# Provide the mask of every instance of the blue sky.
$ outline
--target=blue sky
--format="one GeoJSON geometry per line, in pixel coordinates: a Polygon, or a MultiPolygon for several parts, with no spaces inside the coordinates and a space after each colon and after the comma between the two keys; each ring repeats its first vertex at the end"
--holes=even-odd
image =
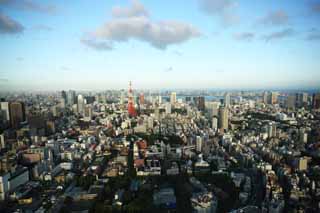
{"type": "Polygon", "coordinates": [[[127,88],[128,81],[132,80],[135,88],[207,88],[230,89],[316,88],[320,88],[320,26],[320,1],[312,0],[253,0],[249,1],[239,0],[172,0],[150,1],[104,0],[53,1],[35,0],[0,0],[0,90],[11,90],[108,89],[127,88]]]}

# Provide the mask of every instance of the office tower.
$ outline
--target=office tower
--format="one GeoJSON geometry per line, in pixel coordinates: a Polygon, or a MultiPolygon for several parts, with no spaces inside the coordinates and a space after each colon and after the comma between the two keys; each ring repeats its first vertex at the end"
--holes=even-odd
{"type": "Polygon", "coordinates": [[[307,143],[308,139],[308,134],[306,133],[304,128],[301,128],[299,131],[299,139],[300,143],[304,144],[307,143]]]}
{"type": "Polygon", "coordinates": [[[9,102],[1,102],[0,108],[2,112],[3,110],[4,115],[4,119],[7,121],[11,120],[10,119],[9,104],[9,102]]]}
{"type": "Polygon", "coordinates": [[[219,128],[223,130],[228,130],[228,108],[224,107],[225,106],[220,106],[219,111],[219,128]]]}
{"type": "Polygon", "coordinates": [[[205,110],[205,98],[202,96],[197,96],[199,97],[194,97],[193,100],[194,100],[194,104],[195,104],[198,110],[203,111],[205,110]]]}
{"type": "Polygon", "coordinates": [[[227,91],[227,93],[225,93],[224,98],[224,105],[227,107],[231,106],[230,105],[231,100],[230,99],[230,95],[227,91]]]}
{"type": "Polygon", "coordinates": [[[86,104],[93,104],[95,101],[95,97],[93,96],[86,96],[85,99],[86,104]]]}
{"type": "Polygon", "coordinates": [[[67,94],[63,89],[61,92],[61,99],[64,99],[66,104],[67,100],[67,94]]]}
{"type": "Polygon", "coordinates": [[[70,106],[74,105],[76,101],[76,96],[75,91],[69,90],[67,94],[67,104],[70,106]]]}
{"type": "Polygon", "coordinates": [[[128,96],[128,112],[130,116],[135,117],[137,114],[134,106],[134,102],[133,93],[131,81],[130,81],[129,85],[128,96]]]}
{"type": "Polygon", "coordinates": [[[92,107],[90,105],[86,105],[84,111],[84,117],[85,119],[90,121],[92,118],[93,110],[92,112],[92,107]]]}
{"type": "Polygon", "coordinates": [[[219,107],[220,103],[218,102],[213,102],[212,105],[212,116],[218,116],[219,114],[219,107]]]}
{"type": "Polygon", "coordinates": [[[122,90],[120,96],[120,104],[123,105],[125,101],[125,94],[124,90],[122,90]]]}
{"type": "Polygon", "coordinates": [[[14,128],[18,128],[21,122],[25,121],[25,108],[24,103],[20,102],[13,102],[9,104],[10,119],[11,127],[14,128]]]}
{"type": "Polygon", "coordinates": [[[140,105],[144,105],[144,101],[145,103],[144,99],[144,95],[142,92],[139,97],[139,101],[140,105]]]}
{"type": "Polygon", "coordinates": [[[269,104],[273,104],[271,105],[276,104],[277,104],[278,100],[278,93],[276,92],[271,92],[269,95],[269,104]]]}
{"type": "Polygon", "coordinates": [[[5,139],[4,134],[0,134],[0,150],[4,149],[5,147],[5,139]]]}
{"type": "Polygon", "coordinates": [[[268,126],[268,137],[271,138],[276,136],[276,130],[277,132],[276,123],[274,122],[270,122],[268,126]]]}
{"type": "Polygon", "coordinates": [[[306,171],[308,167],[308,162],[307,158],[303,157],[301,157],[297,159],[296,162],[296,168],[300,171],[306,171]]]}
{"type": "Polygon", "coordinates": [[[201,136],[197,136],[196,139],[196,150],[197,152],[201,152],[202,151],[203,139],[201,136]]]}
{"type": "Polygon", "coordinates": [[[158,121],[160,118],[160,111],[157,105],[154,112],[155,119],[156,118],[158,121]]]}
{"type": "Polygon", "coordinates": [[[264,104],[268,104],[268,94],[269,96],[268,92],[264,92],[263,95],[263,102],[264,104]]]}
{"type": "Polygon", "coordinates": [[[198,97],[198,105],[197,103],[198,110],[203,111],[205,110],[205,97],[201,96],[202,97],[198,97]]]}
{"type": "Polygon", "coordinates": [[[166,114],[171,114],[171,110],[172,106],[171,103],[166,103],[166,105],[165,110],[166,114]]]}
{"type": "Polygon", "coordinates": [[[212,129],[216,131],[218,128],[218,121],[217,117],[214,116],[212,119],[212,129]]]}
{"type": "Polygon", "coordinates": [[[148,117],[147,124],[148,128],[151,129],[154,127],[154,121],[152,117],[148,117]]]}
{"type": "Polygon", "coordinates": [[[77,110],[79,114],[83,114],[84,113],[85,101],[85,100],[82,95],[78,95],[77,102],[77,110]]]}
{"type": "Polygon", "coordinates": [[[175,105],[176,101],[176,92],[172,92],[170,98],[170,103],[173,105],[175,105]]]}
{"type": "Polygon", "coordinates": [[[60,102],[60,106],[61,108],[65,108],[66,104],[66,100],[63,98],[61,98],[59,102],[60,102]]]}
{"type": "Polygon", "coordinates": [[[296,96],[294,95],[289,95],[287,98],[287,108],[293,110],[295,109],[296,103],[296,96]]]}
{"type": "Polygon", "coordinates": [[[297,93],[296,96],[296,105],[298,108],[305,107],[308,105],[308,93],[297,93]]]}
{"type": "Polygon", "coordinates": [[[314,94],[313,97],[313,103],[312,106],[313,104],[313,109],[320,109],[320,93],[316,93],[318,94],[314,94]]]}
{"type": "Polygon", "coordinates": [[[158,97],[158,103],[161,104],[162,104],[162,96],[160,94],[158,97]]]}

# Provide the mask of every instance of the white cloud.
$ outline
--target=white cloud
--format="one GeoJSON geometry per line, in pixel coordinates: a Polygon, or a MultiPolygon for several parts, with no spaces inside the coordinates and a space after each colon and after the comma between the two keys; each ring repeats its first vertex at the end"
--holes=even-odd
{"type": "Polygon", "coordinates": [[[211,16],[218,17],[223,25],[226,26],[232,25],[237,23],[241,20],[239,16],[235,11],[238,5],[236,1],[232,0],[198,0],[199,5],[201,10],[202,11],[206,14],[211,16]]]}
{"type": "Polygon", "coordinates": [[[234,39],[244,41],[252,41],[252,40],[255,36],[255,34],[250,32],[244,32],[240,33],[235,33],[233,36],[234,39]]]}
{"type": "Polygon", "coordinates": [[[279,26],[283,25],[287,25],[289,20],[289,16],[288,15],[285,11],[281,10],[277,10],[279,11],[272,11],[270,12],[259,20],[259,23],[265,25],[279,25],[279,26]]]}
{"type": "Polygon", "coordinates": [[[262,37],[264,38],[263,39],[267,42],[269,41],[281,39],[294,36],[296,34],[294,30],[292,28],[289,28],[279,31],[274,32],[266,35],[262,37]]]}
{"type": "Polygon", "coordinates": [[[149,14],[148,12],[142,4],[137,0],[132,0],[132,2],[131,7],[121,7],[117,6],[112,9],[112,13],[113,17],[127,17],[144,16],[149,16],[149,14]]]}
{"type": "Polygon", "coordinates": [[[106,50],[111,50],[113,49],[112,45],[106,42],[98,41],[97,41],[94,39],[90,39],[86,38],[88,39],[81,39],[81,42],[87,46],[96,50],[101,50],[99,51],[106,50]]]}
{"type": "MultiPolygon", "coordinates": [[[[89,34],[96,42],[107,42],[108,44],[116,42],[126,42],[132,39],[141,41],[149,43],[152,46],[159,49],[166,49],[169,45],[182,43],[192,38],[200,36],[200,33],[197,28],[196,28],[190,24],[178,21],[172,20],[153,21],[152,19],[144,15],[140,12],[136,12],[137,9],[128,8],[117,12],[118,16],[105,23],[105,24],[89,34]]],[[[102,46],[89,43],[87,39],[84,43],[89,46],[94,47],[99,47],[102,46]]],[[[134,4],[140,4],[136,0],[132,7],[138,7],[134,4]]],[[[146,10],[137,10],[140,11],[146,11],[143,13],[147,13],[146,10]]],[[[106,49],[110,49],[113,47],[109,46],[111,48],[103,48],[106,49]]]]}

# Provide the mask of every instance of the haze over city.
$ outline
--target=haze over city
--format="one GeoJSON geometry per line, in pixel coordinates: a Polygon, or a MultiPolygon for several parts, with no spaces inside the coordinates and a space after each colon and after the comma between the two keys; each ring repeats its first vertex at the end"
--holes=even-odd
{"type": "Polygon", "coordinates": [[[320,213],[320,0],[87,0],[68,1],[60,0],[0,0],[0,209],[1,213],[218,213],[320,213]]]}
{"type": "Polygon", "coordinates": [[[133,81],[136,88],[154,89],[169,88],[258,89],[312,89],[319,88],[320,82],[319,62],[320,54],[320,30],[318,25],[320,18],[319,1],[306,0],[298,1],[285,0],[281,1],[274,0],[268,1],[195,0],[185,1],[181,0],[147,1],[99,0],[91,1],[81,0],[76,3],[69,1],[55,1],[3,0],[0,3],[0,36],[1,56],[0,86],[1,90],[42,90],[75,89],[89,90],[99,89],[126,88],[129,80],[133,81]]]}

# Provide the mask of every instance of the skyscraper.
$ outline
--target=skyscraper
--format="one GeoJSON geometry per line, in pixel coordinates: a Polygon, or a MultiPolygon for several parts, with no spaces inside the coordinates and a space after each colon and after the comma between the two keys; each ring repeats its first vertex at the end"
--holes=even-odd
{"type": "Polygon", "coordinates": [[[166,114],[171,114],[171,110],[172,106],[171,103],[166,103],[165,110],[166,114]]]}
{"type": "Polygon", "coordinates": [[[202,96],[198,96],[200,97],[194,97],[194,102],[198,109],[198,110],[203,111],[205,110],[205,98],[202,96]]]}
{"type": "Polygon", "coordinates": [[[145,100],[144,95],[142,92],[139,97],[139,101],[140,105],[144,105],[144,98],[145,100]]]}
{"type": "Polygon", "coordinates": [[[289,109],[293,109],[291,110],[295,109],[296,103],[296,96],[294,95],[289,95],[287,98],[287,108],[289,109]]]}
{"type": "Polygon", "coordinates": [[[196,139],[196,150],[197,152],[201,152],[202,151],[203,139],[201,136],[197,136],[196,139]]]}
{"type": "Polygon", "coordinates": [[[67,104],[70,106],[74,105],[76,100],[76,96],[75,91],[69,90],[67,94],[67,104]]]}
{"type": "Polygon", "coordinates": [[[276,123],[274,122],[270,122],[268,126],[268,137],[271,138],[276,136],[277,130],[276,123]]]}
{"type": "Polygon", "coordinates": [[[3,118],[7,121],[11,120],[10,119],[9,104],[9,102],[1,102],[0,109],[4,112],[5,118],[3,118]]]}
{"type": "Polygon", "coordinates": [[[20,102],[13,102],[9,104],[10,118],[11,127],[14,128],[18,128],[21,122],[25,121],[26,117],[25,116],[25,108],[24,103],[20,102]]]}
{"type": "Polygon", "coordinates": [[[297,93],[296,96],[296,105],[298,108],[305,107],[307,106],[308,102],[308,93],[297,93]]]}
{"type": "Polygon", "coordinates": [[[219,128],[223,130],[227,130],[228,128],[228,108],[224,107],[225,106],[220,106],[219,111],[219,128]]]}
{"type": "Polygon", "coordinates": [[[61,98],[64,99],[65,103],[67,103],[67,94],[63,89],[61,92],[61,98]]]}
{"type": "Polygon", "coordinates": [[[78,95],[77,102],[77,109],[79,114],[83,114],[84,112],[85,104],[85,100],[83,96],[82,95],[78,95]]]}
{"type": "Polygon", "coordinates": [[[263,95],[263,102],[264,104],[268,104],[268,92],[264,92],[263,95]]]}
{"type": "Polygon", "coordinates": [[[229,107],[230,105],[231,100],[230,99],[230,95],[227,91],[224,96],[224,103],[225,107],[229,107]]]}
{"type": "Polygon", "coordinates": [[[278,101],[278,93],[276,92],[271,92],[269,95],[269,104],[273,104],[272,105],[277,103],[278,101]]]}
{"type": "Polygon", "coordinates": [[[218,120],[216,116],[215,115],[212,119],[212,129],[216,131],[218,128],[218,120]]]}
{"type": "Polygon", "coordinates": [[[176,92],[172,92],[170,98],[170,102],[173,106],[176,102],[176,92]]]}
{"type": "Polygon", "coordinates": [[[314,94],[313,97],[313,104],[312,104],[314,109],[319,109],[320,107],[320,93],[316,93],[318,94],[314,94]]]}
{"type": "Polygon", "coordinates": [[[120,105],[123,105],[125,101],[125,94],[124,90],[121,90],[120,99],[120,105]]]}

